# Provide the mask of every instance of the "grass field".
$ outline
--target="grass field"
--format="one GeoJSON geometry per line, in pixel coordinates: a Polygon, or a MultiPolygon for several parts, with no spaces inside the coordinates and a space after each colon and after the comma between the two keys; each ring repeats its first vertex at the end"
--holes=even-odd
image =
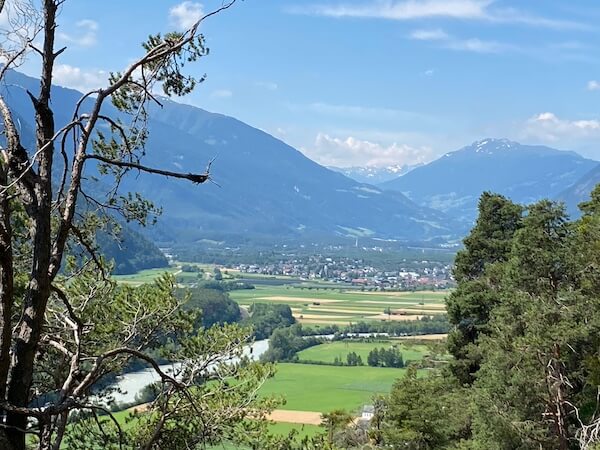
{"type": "Polygon", "coordinates": [[[346,362],[346,355],[351,352],[356,352],[366,365],[369,352],[375,348],[388,348],[392,345],[396,345],[402,354],[404,361],[411,361],[421,360],[425,355],[429,354],[429,350],[426,345],[418,344],[404,344],[397,341],[377,342],[365,342],[337,341],[322,344],[306,349],[298,353],[299,361],[318,361],[332,363],[337,356],[342,362],[346,362]]]}
{"type": "Polygon", "coordinates": [[[313,425],[303,425],[287,423],[274,423],[269,426],[269,430],[274,434],[281,435],[287,435],[293,430],[298,430],[298,437],[312,436],[320,432],[323,432],[323,428],[313,425]]]}
{"type": "Polygon", "coordinates": [[[262,395],[278,395],[284,397],[288,402],[279,408],[291,410],[325,412],[340,408],[356,413],[365,404],[369,404],[374,394],[383,393],[388,393],[395,380],[403,376],[406,370],[402,369],[374,368],[370,367],[344,367],[320,365],[281,363],[277,365],[277,372],[275,376],[266,382],[261,391],[262,395]]]}
{"type": "Polygon", "coordinates": [[[113,275],[112,278],[115,281],[119,283],[132,285],[134,286],[138,286],[145,283],[150,283],[165,273],[169,273],[174,275],[181,270],[177,267],[166,267],[168,268],[152,269],[144,270],[139,272],[135,274],[127,275],[113,275]]]}
{"type": "Polygon", "coordinates": [[[301,285],[291,285],[270,286],[258,285],[255,289],[251,290],[232,291],[229,296],[243,306],[248,306],[254,303],[269,303],[288,304],[292,309],[295,317],[301,323],[315,325],[337,324],[344,325],[361,321],[405,320],[415,320],[425,315],[445,314],[445,298],[450,291],[385,292],[364,292],[354,289],[319,287],[306,288],[301,285]],[[389,315],[384,313],[388,307],[393,313],[389,315]]]}

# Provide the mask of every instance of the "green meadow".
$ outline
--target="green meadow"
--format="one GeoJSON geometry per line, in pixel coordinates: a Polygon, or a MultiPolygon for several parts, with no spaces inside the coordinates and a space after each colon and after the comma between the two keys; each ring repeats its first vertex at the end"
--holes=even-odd
{"type": "Polygon", "coordinates": [[[395,380],[405,375],[405,369],[381,368],[375,368],[366,366],[356,367],[349,367],[286,363],[278,363],[277,372],[273,378],[267,381],[261,390],[262,395],[274,395],[285,398],[286,402],[280,409],[304,411],[326,412],[336,409],[345,409],[351,412],[358,413],[363,405],[371,403],[372,397],[376,394],[384,394],[389,392],[395,380]]]}
{"type": "Polygon", "coordinates": [[[138,272],[134,274],[126,275],[114,275],[110,278],[119,283],[132,285],[134,286],[138,286],[145,283],[152,283],[153,281],[166,273],[169,273],[174,275],[181,271],[179,267],[170,266],[172,267],[153,269],[149,269],[138,272]]]}
{"type": "Polygon", "coordinates": [[[404,361],[415,361],[420,360],[425,356],[429,354],[429,350],[427,346],[422,344],[406,344],[395,341],[371,342],[356,342],[346,340],[342,341],[329,342],[305,349],[297,354],[300,361],[317,361],[321,362],[332,363],[336,357],[341,361],[345,362],[348,353],[354,352],[360,356],[366,366],[368,354],[374,349],[387,348],[394,346],[402,353],[404,361]]]}

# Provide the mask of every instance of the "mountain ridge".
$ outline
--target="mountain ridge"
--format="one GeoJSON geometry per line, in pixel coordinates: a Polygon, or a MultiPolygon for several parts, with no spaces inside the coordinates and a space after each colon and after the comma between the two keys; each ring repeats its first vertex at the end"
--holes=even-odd
{"type": "Polygon", "coordinates": [[[482,192],[490,191],[506,195],[516,202],[526,204],[545,198],[552,198],[573,184],[598,163],[592,160],[584,158],[575,152],[559,150],[540,145],[525,145],[506,139],[498,139],[486,138],[446,154],[432,162],[414,170],[403,176],[382,184],[382,188],[402,192],[418,204],[440,210],[462,220],[471,221],[477,216],[477,200],[482,192]]]}
{"type": "MultiPolygon", "coordinates": [[[[143,161],[145,165],[187,172],[202,172],[208,162],[216,158],[211,168],[212,183],[196,186],[182,180],[160,179],[153,175],[142,173],[127,177],[122,184],[123,191],[138,191],[164,209],[158,226],[141,231],[158,242],[195,242],[202,239],[229,238],[248,240],[260,237],[277,240],[283,237],[311,239],[315,236],[365,236],[406,240],[424,240],[457,236],[458,225],[442,213],[418,206],[400,193],[386,192],[374,186],[357,182],[330,170],[305,157],[301,152],[263,131],[230,117],[172,101],[164,101],[162,109],[154,105],[150,110],[148,125],[149,136],[143,161]]],[[[57,128],[68,121],[74,103],[81,96],[77,91],[54,86],[52,90],[52,100],[56,115],[57,128]]],[[[31,117],[31,107],[22,91],[11,96],[13,109],[23,117],[31,117]]],[[[14,83],[35,89],[36,80],[14,72],[12,76],[14,83]]],[[[118,114],[111,106],[107,105],[103,114],[118,114]]]]}
{"type": "Polygon", "coordinates": [[[394,165],[382,166],[356,166],[342,167],[326,166],[332,170],[341,173],[350,178],[362,183],[370,184],[378,186],[380,184],[406,174],[412,170],[425,164],[407,165],[409,164],[392,164],[394,165]]]}

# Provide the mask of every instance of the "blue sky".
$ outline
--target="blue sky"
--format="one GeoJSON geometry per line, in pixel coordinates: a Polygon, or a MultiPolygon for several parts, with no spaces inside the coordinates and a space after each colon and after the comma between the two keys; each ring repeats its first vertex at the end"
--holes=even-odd
{"type": "MultiPolygon", "coordinates": [[[[245,0],[202,25],[212,53],[190,69],[209,78],[196,92],[180,101],[239,118],[284,140],[320,163],[336,166],[410,164],[428,161],[483,137],[506,137],[525,143],[538,143],[576,151],[600,161],[600,25],[600,1],[529,0],[245,0]]],[[[150,33],[184,27],[201,14],[218,6],[221,1],[111,1],[67,0],[60,16],[59,40],[70,48],[61,56],[55,73],[58,84],[84,89],[103,83],[107,71],[120,69],[140,53],[139,43],[150,33]]],[[[29,61],[23,69],[34,74],[34,61],[29,61]]]]}

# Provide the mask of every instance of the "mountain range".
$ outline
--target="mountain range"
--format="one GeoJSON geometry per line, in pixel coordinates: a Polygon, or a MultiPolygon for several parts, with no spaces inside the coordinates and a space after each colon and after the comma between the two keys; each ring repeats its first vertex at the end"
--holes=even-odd
{"type": "Polygon", "coordinates": [[[562,151],[543,146],[531,145],[524,145],[505,139],[494,139],[488,138],[444,155],[438,159],[424,166],[417,168],[405,175],[381,184],[381,188],[401,192],[418,204],[442,211],[460,220],[472,221],[476,217],[478,198],[483,191],[491,191],[505,195],[517,203],[528,204],[543,198],[555,198],[575,184],[599,163],[583,157],[573,151],[562,151]]]}
{"type": "MultiPolygon", "coordinates": [[[[145,165],[183,172],[202,172],[209,161],[214,160],[211,169],[211,182],[198,186],[185,181],[159,177],[142,173],[129,176],[122,185],[123,192],[138,191],[164,209],[157,225],[139,231],[155,243],[168,246],[173,244],[191,246],[204,240],[232,243],[281,242],[287,239],[308,242],[338,239],[350,241],[357,237],[394,240],[407,243],[440,242],[458,239],[466,233],[476,216],[477,201],[482,191],[489,190],[503,194],[520,203],[529,203],[544,197],[557,197],[578,185],[599,164],[573,152],[561,151],[542,146],[523,145],[503,139],[485,139],[445,155],[430,163],[400,174],[409,168],[394,166],[380,170],[351,168],[330,170],[307,158],[300,152],[275,137],[231,117],[206,111],[196,107],[162,99],[163,107],[151,107],[148,124],[149,136],[143,161],[145,165]],[[396,178],[376,184],[378,177],[389,177],[393,173],[396,178]],[[371,180],[369,184],[352,178],[371,180]]],[[[39,81],[16,72],[11,72],[3,89],[24,135],[24,141],[31,140],[32,108],[24,89],[36,90],[39,81]]],[[[82,93],[66,88],[53,87],[52,98],[57,129],[68,122],[74,105],[82,93]]],[[[120,115],[110,104],[102,112],[115,117],[120,115]]],[[[590,188],[586,184],[578,194],[590,188]]]]}
{"type": "MultiPolygon", "coordinates": [[[[149,136],[146,146],[145,165],[186,172],[202,172],[208,161],[214,159],[211,171],[212,182],[198,186],[182,180],[168,179],[142,173],[129,176],[122,185],[124,191],[138,191],[164,209],[158,226],[144,230],[144,234],[161,243],[193,243],[204,239],[250,241],[254,240],[307,239],[366,236],[412,241],[456,237],[460,225],[443,213],[418,205],[399,192],[385,191],[374,186],[358,182],[317,164],[292,147],[266,133],[233,118],[163,99],[163,107],[152,107],[148,124],[149,136]]],[[[36,91],[39,81],[12,71],[7,78],[7,99],[23,130],[31,129],[32,109],[24,89],[36,91]]],[[[74,103],[82,96],[78,91],[54,86],[51,94],[57,129],[69,122],[74,103]]],[[[105,115],[118,117],[118,112],[109,104],[102,110],[105,115]]],[[[84,110],[91,105],[84,103],[84,110]]]]}
{"type": "Polygon", "coordinates": [[[406,165],[397,164],[383,167],[370,166],[360,167],[361,166],[347,167],[342,168],[329,166],[329,168],[361,183],[376,185],[392,180],[409,172],[414,169],[423,165],[424,164],[410,165],[406,165]]]}

